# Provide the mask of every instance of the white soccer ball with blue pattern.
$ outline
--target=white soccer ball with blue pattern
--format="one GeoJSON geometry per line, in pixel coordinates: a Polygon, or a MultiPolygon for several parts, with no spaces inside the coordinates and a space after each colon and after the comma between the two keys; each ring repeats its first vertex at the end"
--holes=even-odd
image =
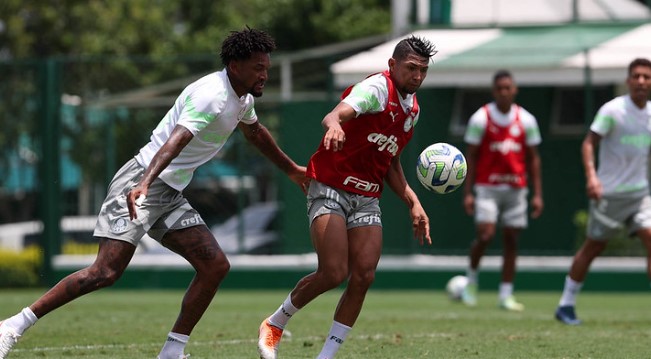
{"type": "Polygon", "coordinates": [[[416,170],[418,179],[425,188],[436,193],[443,194],[452,192],[459,188],[463,183],[465,179],[467,170],[466,160],[461,151],[454,146],[443,142],[433,144],[424,149],[418,157],[416,170]]]}

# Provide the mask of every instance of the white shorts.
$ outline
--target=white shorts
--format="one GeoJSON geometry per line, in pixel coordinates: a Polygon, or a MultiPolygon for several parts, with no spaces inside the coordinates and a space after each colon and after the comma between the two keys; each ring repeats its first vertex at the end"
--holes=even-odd
{"type": "Polygon", "coordinates": [[[613,197],[615,196],[602,197],[600,201],[591,200],[589,206],[589,215],[586,233],[589,238],[597,240],[608,240],[617,235],[619,231],[626,228],[629,235],[634,235],[639,229],[646,228],[651,228],[651,198],[647,193],[643,193],[634,197],[613,197]]]}
{"type": "Polygon", "coordinates": [[[148,190],[147,197],[141,206],[137,207],[137,219],[130,220],[126,200],[126,195],[138,182],[144,173],[145,169],[137,163],[135,159],[131,159],[116,173],[109,186],[107,196],[102,205],[93,235],[97,237],[103,237],[125,241],[137,245],[145,233],[159,242],[168,231],[192,227],[198,225],[206,225],[199,214],[188,202],[179,191],[174,189],[159,179],[154,180],[148,190]]]}
{"type": "Polygon", "coordinates": [[[474,187],[475,193],[475,223],[492,223],[497,224],[499,218],[499,222],[502,226],[512,228],[526,228],[528,224],[527,210],[528,208],[527,202],[528,188],[509,188],[477,185],[474,187]]]}
{"type": "Polygon", "coordinates": [[[360,195],[331,187],[312,179],[308,191],[307,202],[308,215],[310,226],[316,217],[327,214],[336,214],[344,218],[347,224],[347,229],[365,226],[382,226],[381,219],[381,212],[378,198],[360,195]]]}

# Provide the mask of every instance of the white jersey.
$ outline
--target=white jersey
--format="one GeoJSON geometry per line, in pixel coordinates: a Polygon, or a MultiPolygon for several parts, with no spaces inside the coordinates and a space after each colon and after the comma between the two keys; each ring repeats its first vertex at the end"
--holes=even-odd
{"type": "MultiPolygon", "coordinates": [[[[384,111],[388,102],[389,95],[386,78],[380,73],[368,77],[368,78],[354,85],[350,93],[342,102],[351,106],[355,111],[357,116],[368,113],[378,113],[384,111]]],[[[401,106],[406,113],[410,112],[413,106],[414,94],[409,94],[404,98],[399,95],[401,106]]],[[[414,126],[418,123],[419,114],[414,119],[414,126]]]]}
{"type": "Polygon", "coordinates": [[[602,136],[599,146],[597,175],[602,185],[604,195],[619,194],[640,191],[648,191],[648,181],[647,176],[649,152],[651,145],[651,105],[648,101],[644,109],[638,108],[632,101],[629,95],[624,95],[615,98],[601,107],[591,125],[590,130],[602,136]]]}
{"type": "MultiPolygon", "coordinates": [[[[538,125],[534,116],[523,108],[519,106],[512,106],[507,114],[502,113],[497,107],[494,101],[488,104],[488,109],[490,116],[494,123],[501,127],[508,127],[515,119],[516,113],[515,109],[519,107],[519,112],[520,120],[525,131],[527,146],[538,146],[541,142],[541,137],[538,125]]],[[[483,105],[473,114],[469,120],[464,137],[464,141],[469,144],[476,145],[480,144],[487,126],[487,117],[483,105]]]]}
{"type": "Polygon", "coordinates": [[[154,156],[170,136],[176,125],[180,125],[188,129],[195,136],[161,173],[159,178],[178,191],[182,191],[190,182],[196,168],[213,158],[224,145],[240,121],[249,125],[258,121],[254,108],[254,99],[252,95],[248,94],[238,98],[230,83],[225,69],[205,76],[187,86],[176,100],[174,105],[153,131],[149,143],[142,148],[135,158],[140,165],[147,168],[154,156]]]}

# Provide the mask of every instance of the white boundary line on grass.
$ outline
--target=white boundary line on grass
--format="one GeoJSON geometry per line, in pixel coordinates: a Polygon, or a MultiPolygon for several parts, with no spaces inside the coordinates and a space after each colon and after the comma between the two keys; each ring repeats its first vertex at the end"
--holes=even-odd
{"type": "MultiPolygon", "coordinates": [[[[430,271],[465,270],[468,262],[467,256],[417,255],[383,255],[377,270],[430,271]]],[[[316,253],[293,255],[228,255],[232,270],[313,270],[317,264],[316,253]]],[[[573,257],[565,256],[519,256],[517,261],[518,271],[563,272],[568,272],[573,257]]],[[[191,266],[181,257],[175,254],[136,254],[129,265],[130,269],[183,269],[192,270],[191,266]]],[[[591,271],[630,272],[644,272],[646,267],[646,258],[640,257],[597,257],[591,266],[591,271]]],[[[53,265],[55,269],[64,270],[76,270],[90,265],[95,259],[96,255],[58,255],[53,258],[53,265]]],[[[482,260],[482,270],[500,270],[502,261],[501,256],[485,256],[482,260]]]]}
{"type": "MultiPolygon", "coordinates": [[[[97,351],[111,349],[146,348],[155,347],[160,347],[163,343],[143,343],[139,344],[115,344],[81,345],[54,347],[40,347],[25,349],[16,348],[12,352],[32,353],[45,352],[71,351],[78,350],[88,350],[97,351]]],[[[188,352],[194,346],[235,345],[246,344],[250,344],[254,345],[259,340],[256,338],[248,339],[236,339],[208,341],[191,341],[188,345],[188,352]]],[[[400,338],[443,338],[452,337],[452,335],[445,333],[418,333],[411,335],[400,334],[400,338]]],[[[367,340],[382,340],[393,339],[397,335],[375,334],[351,336],[348,339],[367,340]]],[[[289,337],[282,340],[286,341],[319,341],[324,340],[325,336],[307,336],[305,337],[289,337]]]]}

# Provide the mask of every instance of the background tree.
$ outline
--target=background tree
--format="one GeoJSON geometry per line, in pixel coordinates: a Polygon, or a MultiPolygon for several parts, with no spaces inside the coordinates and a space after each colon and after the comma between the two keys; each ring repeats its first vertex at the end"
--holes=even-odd
{"type": "MultiPolygon", "coordinates": [[[[81,168],[82,184],[79,196],[94,192],[93,186],[104,187],[111,163],[125,162],[147,140],[150,130],[162,117],[178,93],[179,88],[170,89],[163,104],[102,107],[105,100],[120,95],[136,98],[136,91],[177,80],[190,82],[195,76],[220,68],[218,53],[220,44],[230,31],[242,29],[247,26],[264,29],[275,37],[281,53],[390,32],[390,0],[110,0],[2,0],[0,4],[0,85],[0,121],[3,125],[0,141],[0,192],[8,173],[17,159],[31,166],[39,159],[31,155],[23,158],[19,154],[38,154],[38,127],[40,112],[38,65],[45,59],[59,59],[62,91],[66,98],[62,103],[62,153],[81,168]],[[119,145],[109,149],[112,140],[119,145]]],[[[7,205],[8,201],[0,200],[0,222],[13,221],[25,216],[7,205]]],[[[24,212],[35,211],[23,198],[14,197],[24,212]]],[[[323,86],[312,76],[312,86],[323,86]]],[[[63,211],[77,214],[77,208],[63,211]]]]}

